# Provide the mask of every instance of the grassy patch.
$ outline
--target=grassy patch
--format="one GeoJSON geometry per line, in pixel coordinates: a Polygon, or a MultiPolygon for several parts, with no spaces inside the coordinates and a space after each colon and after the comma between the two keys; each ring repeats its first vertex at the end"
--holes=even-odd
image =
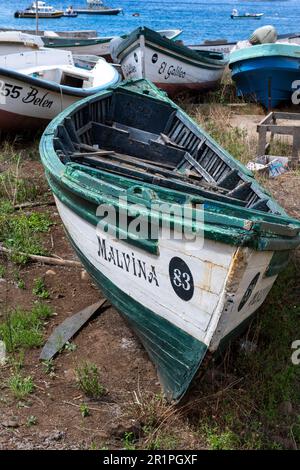
{"type": "Polygon", "coordinates": [[[22,348],[26,349],[34,347],[40,347],[43,343],[43,331],[44,321],[51,316],[52,312],[49,306],[41,304],[36,304],[30,311],[26,311],[20,308],[18,308],[9,313],[8,313],[6,321],[0,323],[0,336],[5,343],[8,351],[10,352],[22,348]]]}
{"type": "Polygon", "coordinates": [[[87,404],[83,403],[81,403],[80,406],[80,412],[82,417],[84,417],[84,418],[89,416],[90,414],[90,410],[87,404]]]}
{"type": "Polygon", "coordinates": [[[10,169],[0,175],[0,198],[6,199],[8,201],[13,205],[35,200],[39,193],[36,183],[27,178],[20,177],[17,171],[13,171],[10,169]]]}
{"type": "Polygon", "coordinates": [[[27,263],[29,254],[42,255],[46,253],[41,238],[41,233],[47,232],[52,223],[52,221],[47,213],[33,212],[29,215],[21,214],[12,214],[0,215],[0,242],[3,242],[4,246],[12,250],[13,251],[12,260],[17,263],[22,264],[27,263]],[[25,253],[21,255],[17,252],[25,253]]]}
{"type": "Polygon", "coordinates": [[[6,270],[5,265],[4,267],[1,263],[0,265],[0,278],[4,278],[6,273],[6,270]]]}
{"type": "Polygon", "coordinates": [[[76,368],[76,372],[79,388],[84,392],[86,396],[94,399],[98,399],[102,397],[106,392],[105,388],[100,382],[100,378],[98,369],[96,365],[92,363],[86,362],[76,368]]]}
{"type": "Polygon", "coordinates": [[[46,288],[44,281],[42,278],[35,278],[34,281],[33,289],[32,290],[33,294],[42,299],[48,299],[50,296],[49,292],[46,288]]]}
{"type": "Polygon", "coordinates": [[[296,263],[291,265],[279,278],[265,303],[259,311],[257,316],[243,338],[257,346],[253,351],[246,351],[240,348],[241,339],[234,342],[214,368],[214,374],[211,380],[208,372],[207,378],[199,383],[199,392],[195,401],[191,401],[183,411],[193,428],[206,443],[209,448],[216,449],[277,449],[296,446],[300,447],[299,419],[300,401],[300,366],[293,365],[291,359],[292,351],[291,346],[294,340],[299,339],[300,309],[298,296],[299,288],[299,261],[295,257],[296,263]]]}
{"type": "Polygon", "coordinates": [[[21,399],[25,398],[29,394],[33,393],[35,387],[31,376],[23,377],[19,374],[14,374],[9,378],[8,382],[8,386],[10,390],[16,398],[21,399]]]}
{"type": "Polygon", "coordinates": [[[26,426],[29,427],[36,425],[38,422],[38,420],[36,416],[32,415],[28,417],[26,422],[26,426]]]}

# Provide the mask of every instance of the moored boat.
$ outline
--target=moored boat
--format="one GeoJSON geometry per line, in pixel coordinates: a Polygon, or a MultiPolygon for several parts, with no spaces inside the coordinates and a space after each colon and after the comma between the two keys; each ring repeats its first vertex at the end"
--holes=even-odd
{"type": "Polygon", "coordinates": [[[14,13],[15,18],[34,18],[38,15],[39,18],[49,19],[53,18],[54,19],[61,18],[64,14],[63,10],[58,10],[42,1],[35,1],[29,7],[24,10],[19,10],[14,13]]]}
{"type": "Polygon", "coordinates": [[[116,15],[122,12],[124,10],[121,8],[112,8],[104,5],[103,1],[101,0],[86,0],[87,4],[87,7],[83,8],[76,8],[76,13],[81,14],[103,15],[116,15]]]}
{"type": "Polygon", "coordinates": [[[74,10],[72,6],[69,6],[64,13],[64,15],[62,16],[66,17],[73,18],[78,16],[78,13],[75,11],[74,10]]]}
{"type": "Polygon", "coordinates": [[[85,70],[75,66],[71,53],[67,51],[58,51],[40,50],[35,52],[27,52],[0,57],[0,81],[2,85],[0,107],[0,129],[7,131],[25,131],[45,126],[53,118],[69,105],[82,98],[90,95],[118,82],[120,78],[118,72],[101,57],[92,70],[85,70]]]}
{"type": "Polygon", "coordinates": [[[117,62],[121,64],[124,75],[126,79],[134,79],[145,78],[150,80],[158,86],[170,94],[174,94],[183,90],[206,90],[211,89],[217,86],[221,79],[227,62],[224,58],[223,54],[212,52],[192,50],[185,46],[170,40],[145,27],[139,27],[118,44],[113,53],[113,58],[117,62]]]}
{"type": "Polygon", "coordinates": [[[285,101],[291,101],[292,93],[294,92],[293,83],[299,79],[300,57],[300,46],[295,44],[276,43],[251,46],[239,49],[231,52],[229,65],[233,79],[237,85],[238,95],[261,103],[265,108],[270,109],[285,101]]]}
{"type": "Polygon", "coordinates": [[[179,400],[186,392],[191,382],[213,354],[226,345],[233,336],[243,329],[266,298],[279,273],[287,265],[290,252],[300,244],[300,222],[285,215],[284,211],[255,180],[251,172],[227,153],[189,117],[150,82],[140,80],[121,84],[71,106],[52,121],[41,138],[40,153],[43,165],[67,234],[78,256],[103,293],[127,320],[140,339],[156,367],[165,394],[171,400],[179,400]]]}
{"type": "Polygon", "coordinates": [[[249,13],[239,14],[238,10],[234,8],[230,16],[232,20],[233,19],[248,19],[257,20],[261,19],[264,14],[265,13],[249,13]]]}

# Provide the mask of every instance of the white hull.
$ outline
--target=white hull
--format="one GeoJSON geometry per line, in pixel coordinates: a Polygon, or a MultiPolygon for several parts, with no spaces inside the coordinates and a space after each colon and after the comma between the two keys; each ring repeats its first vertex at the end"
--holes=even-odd
{"type": "Polygon", "coordinates": [[[162,48],[159,51],[151,48],[151,44],[145,44],[142,37],[129,47],[131,48],[122,54],[121,62],[123,74],[126,79],[145,78],[150,80],[158,86],[170,92],[186,88],[205,90],[213,87],[220,81],[223,74],[224,68],[220,67],[216,68],[201,66],[198,62],[191,60],[187,61],[182,57],[175,55],[171,57],[167,50],[162,48]]]}
{"type": "Polygon", "coordinates": [[[237,327],[252,314],[264,301],[276,278],[264,276],[274,252],[259,252],[246,248],[239,248],[205,239],[204,247],[201,237],[194,242],[163,239],[159,239],[159,256],[152,255],[121,240],[117,240],[82,219],[56,198],[56,202],[60,216],[73,242],[97,271],[101,273],[123,292],[159,316],[165,319],[206,345],[212,351],[216,350],[221,339],[237,327]],[[191,298],[183,300],[175,290],[171,283],[170,261],[179,257],[185,264],[191,274],[183,273],[178,281],[187,292],[193,284],[193,294],[191,298]],[[257,282],[252,286],[254,278],[257,282]]]}
{"type": "Polygon", "coordinates": [[[81,98],[70,95],[61,94],[50,90],[46,87],[41,87],[28,84],[20,80],[13,78],[8,78],[0,74],[0,127],[6,129],[6,122],[10,130],[14,123],[14,119],[19,117],[23,119],[24,131],[28,124],[25,118],[31,118],[35,123],[40,120],[47,121],[51,120],[64,109],[81,98]],[[5,96],[8,92],[9,90],[9,95],[5,96]]]}

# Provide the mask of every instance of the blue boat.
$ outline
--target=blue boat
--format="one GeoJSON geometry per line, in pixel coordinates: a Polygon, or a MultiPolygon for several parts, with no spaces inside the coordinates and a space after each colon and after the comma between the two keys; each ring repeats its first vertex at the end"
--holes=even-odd
{"type": "Polygon", "coordinates": [[[300,79],[300,46],[295,44],[272,43],[257,45],[234,51],[230,55],[230,60],[229,65],[232,74],[232,78],[236,83],[238,95],[253,100],[262,104],[265,108],[270,109],[278,106],[281,102],[290,101],[295,88],[293,88],[293,82],[300,79]]]}

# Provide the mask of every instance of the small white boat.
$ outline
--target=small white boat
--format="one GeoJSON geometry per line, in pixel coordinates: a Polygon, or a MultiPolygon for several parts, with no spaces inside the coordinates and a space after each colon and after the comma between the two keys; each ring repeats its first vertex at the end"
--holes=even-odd
{"type": "Polygon", "coordinates": [[[40,51],[15,54],[0,57],[0,129],[8,131],[25,131],[44,126],[64,109],[76,101],[105,89],[119,82],[120,76],[116,70],[101,57],[92,70],[86,70],[75,66],[71,52],[65,51],[60,51],[38,50],[40,51]]]}
{"type": "Polygon", "coordinates": [[[220,81],[227,63],[222,53],[191,50],[187,47],[176,42],[168,39],[145,27],[139,27],[126,38],[118,43],[111,45],[111,54],[115,62],[121,64],[123,73],[126,79],[139,79],[144,78],[150,80],[160,88],[166,91],[170,94],[175,94],[186,89],[204,91],[216,87],[220,81]]]}
{"type": "Polygon", "coordinates": [[[250,19],[257,20],[261,19],[264,14],[265,13],[249,13],[247,12],[243,14],[239,14],[238,10],[237,9],[233,9],[231,15],[230,14],[231,19],[250,19]]]}
{"type": "Polygon", "coordinates": [[[18,10],[14,13],[15,18],[34,18],[38,15],[39,18],[43,18],[48,19],[52,18],[56,19],[61,17],[65,14],[62,10],[58,10],[42,1],[35,1],[29,7],[24,10],[18,10]]]}
{"type": "Polygon", "coordinates": [[[121,8],[112,8],[104,5],[104,3],[100,0],[86,0],[87,4],[87,7],[80,7],[75,10],[78,14],[82,14],[103,15],[117,15],[123,11],[123,9],[121,8]]]}

